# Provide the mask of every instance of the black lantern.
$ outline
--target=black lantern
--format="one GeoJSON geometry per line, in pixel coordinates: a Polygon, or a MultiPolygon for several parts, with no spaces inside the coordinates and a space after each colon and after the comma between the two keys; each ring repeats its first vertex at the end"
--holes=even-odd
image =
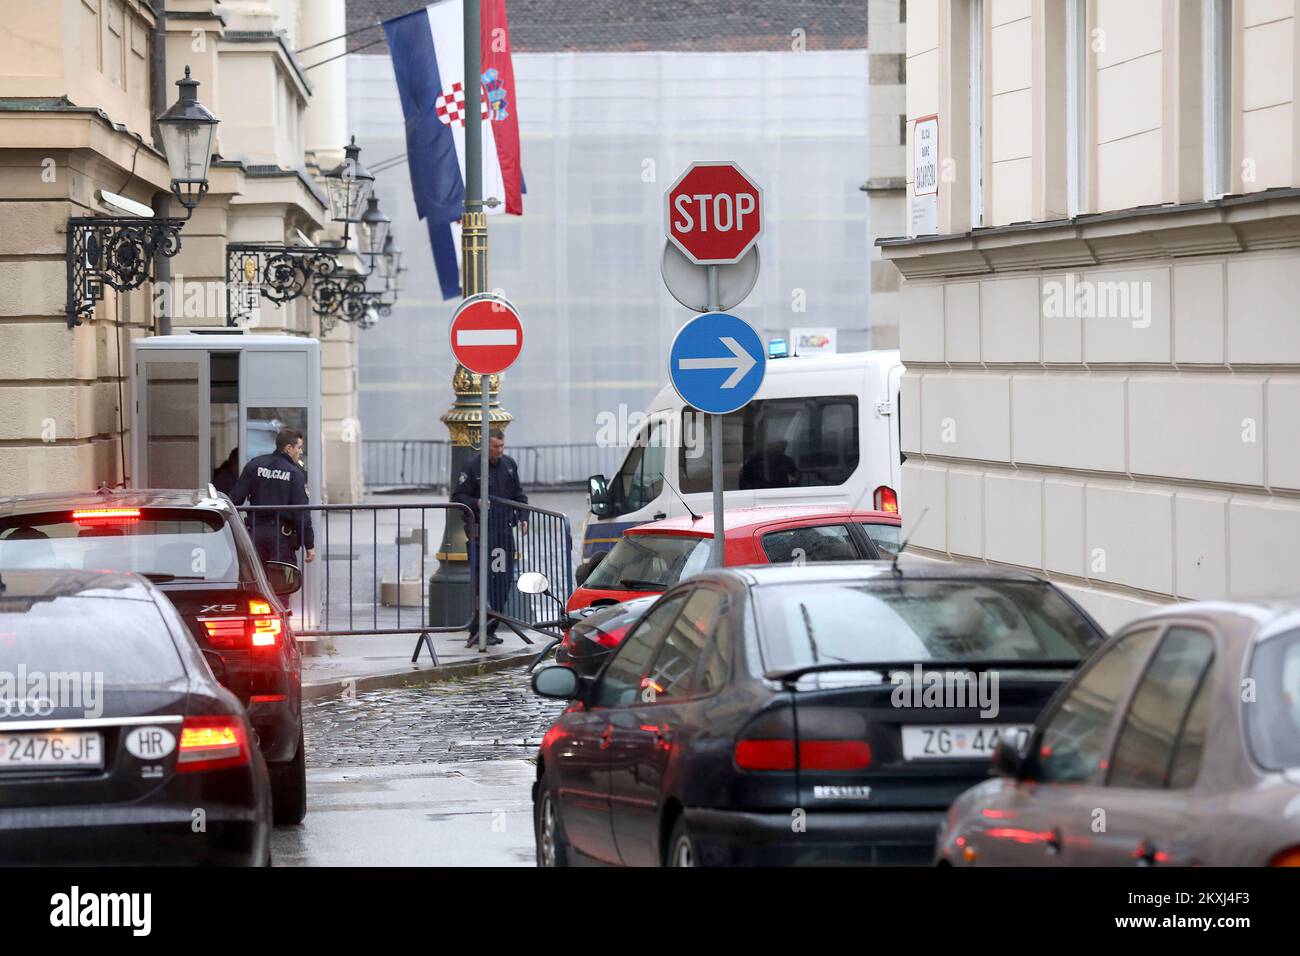
{"type": "Polygon", "coordinates": [[[375,257],[382,255],[391,223],[390,218],[379,209],[379,198],[372,193],[369,198],[366,210],[361,219],[362,231],[361,238],[363,246],[362,251],[371,257],[372,265],[375,257]]]}
{"type": "Polygon", "coordinates": [[[190,66],[186,66],[183,78],[176,83],[180,90],[178,100],[157,119],[163,146],[170,169],[172,192],[187,211],[192,211],[208,191],[208,174],[218,119],[196,99],[199,83],[191,78],[190,66]]]}
{"type": "Polygon", "coordinates": [[[344,148],[345,160],[324,175],[332,220],[352,224],[360,222],[373,188],[374,178],[361,163],[359,157],[361,151],[353,135],[351,142],[344,148]]]}
{"type": "Polygon", "coordinates": [[[402,251],[395,241],[391,228],[384,243],[380,261],[381,274],[391,289],[394,287],[398,273],[401,266],[402,251]]]}

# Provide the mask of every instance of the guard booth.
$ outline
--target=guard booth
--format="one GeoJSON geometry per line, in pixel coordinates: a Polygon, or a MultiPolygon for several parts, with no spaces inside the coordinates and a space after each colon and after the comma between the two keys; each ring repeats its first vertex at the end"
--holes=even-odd
{"type": "MultiPolygon", "coordinates": [[[[316,339],[282,335],[244,335],[223,330],[219,333],[195,332],[137,339],[133,344],[134,396],[132,485],[138,488],[204,488],[209,484],[228,494],[248,460],[274,451],[276,432],[287,426],[304,434],[303,466],[307,469],[310,503],[321,504],[321,475],[324,467],[320,401],[320,345],[316,339]]],[[[325,557],[320,541],[315,563],[298,562],[304,571],[303,589],[290,599],[297,627],[313,628],[319,618],[320,572],[325,557]]],[[[321,522],[319,515],[313,519],[319,534],[321,522]]]]}

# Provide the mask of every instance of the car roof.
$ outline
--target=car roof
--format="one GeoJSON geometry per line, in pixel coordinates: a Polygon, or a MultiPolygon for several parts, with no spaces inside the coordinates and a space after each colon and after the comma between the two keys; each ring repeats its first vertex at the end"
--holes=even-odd
{"type": "MultiPolygon", "coordinates": [[[[740,534],[766,524],[804,519],[815,521],[826,519],[838,519],[858,521],[883,521],[893,524],[900,520],[897,513],[855,509],[845,506],[807,505],[776,505],[733,508],[724,510],[724,535],[740,534]]],[[[627,529],[624,533],[629,535],[664,533],[711,538],[713,533],[713,512],[706,512],[697,520],[688,516],[676,517],[648,523],[627,529]]]]}
{"type": "Polygon", "coordinates": [[[0,600],[19,598],[49,599],[75,596],[153,601],[152,587],[147,580],[135,574],[113,571],[90,571],[63,569],[45,570],[7,570],[0,571],[0,600]]]}
{"type": "Polygon", "coordinates": [[[225,511],[233,507],[225,497],[214,494],[214,490],[209,488],[192,489],[107,489],[85,492],[59,492],[0,497],[0,514],[26,514],[66,509],[120,507],[145,508],[194,508],[225,511]]]}
{"type": "Polygon", "coordinates": [[[1125,624],[1121,631],[1131,631],[1151,623],[1159,623],[1172,619],[1190,619],[1205,622],[1223,634],[1239,638],[1264,637],[1300,627],[1300,595],[1228,601],[1221,600],[1171,603],[1152,610],[1125,624]]]}
{"type": "MultiPolygon", "coordinates": [[[[865,581],[894,578],[894,562],[887,560],[815,562],[802,565],[784,564],[756,565],[710,571],[706,574],[736,575],[751,586],[801,583],[865,581]]],[[[989,580],[1036,583],[1047,583],[1043,578],[1021,570],[970,563],[911,559],[900,558],[898,567],[902,580],[989,580]]]]}

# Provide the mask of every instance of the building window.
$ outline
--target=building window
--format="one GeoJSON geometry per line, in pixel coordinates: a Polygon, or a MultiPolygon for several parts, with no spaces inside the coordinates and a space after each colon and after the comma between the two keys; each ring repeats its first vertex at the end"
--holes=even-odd
{"type": "Polygon", "coordinates": [[[1087,0],[1067,0],[1066,25],[1066,119],[1067,145],[1067,214],[1072,218],[1087,211],[1087,121],[1088,51],[1087,0]]]}
{"type": "Polygon", "coordinates": [[[1204,199],[1215,199],[1231,191],[1231,127],[1230,116],[1231,92],[1232,0],[1202,0],[1203,84],[1203,149],[1204,199]]]}

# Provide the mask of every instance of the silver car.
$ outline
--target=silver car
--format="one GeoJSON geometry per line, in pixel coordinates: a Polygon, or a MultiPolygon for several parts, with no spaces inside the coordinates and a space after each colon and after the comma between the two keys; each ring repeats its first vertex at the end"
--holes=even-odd
{"type": "Polygon", "coordinates": [[[1024,742],[1004,737],[994,754],[995,777],[963,793],[951,807],[937,845],[938,864],[1064,866],[1196,865],[1233,866],[1300,865],[1300,600],[1252,603],[1177,604],[1134,620],[1103,646],[1054,697],[1024,742]]]}

